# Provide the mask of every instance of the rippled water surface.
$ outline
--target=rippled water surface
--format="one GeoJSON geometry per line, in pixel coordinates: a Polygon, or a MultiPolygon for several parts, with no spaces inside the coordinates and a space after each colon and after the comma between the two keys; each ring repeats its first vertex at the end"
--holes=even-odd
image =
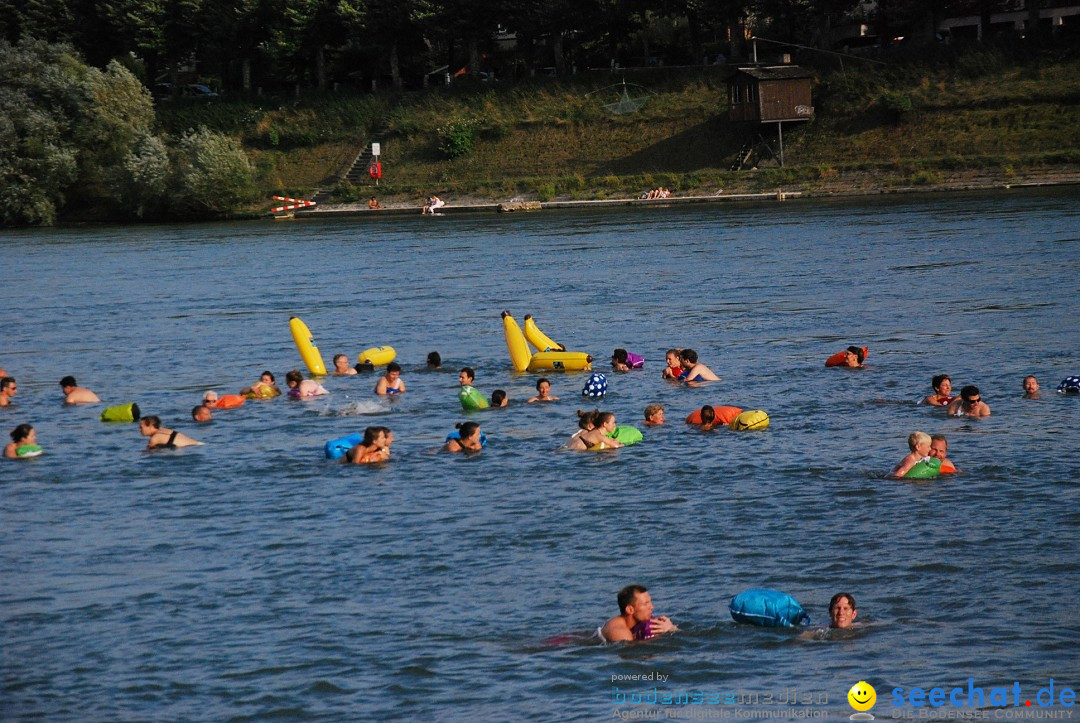
{"type": "MultiPolygon", "coordinates": [[[[877,718],[887,717],[893,687],[1022,684],[1024,691],[1080,684],[1078,577],[1080,400],[1052,393],[1060,379],[1080,372],[1080,202],[1070,191],[847,203],[801,203],[520,215],[48,230],[4,233],[0,365],[19,380],[16,403],[0,410],[2,431],[30,421],[47,455],[0,465],[0,717],[57,720],[307,718],[604,718],[648,708],[615,705],[621,693],[702,691],[727,697],[796,689],[829,699],[814,710],[847,718],[847,688],[862,679],[878,688],[877,718]],[[544,332],[605,362],[617,345],[646,357],[645,371],[611,376],[606,408],[624,424],[640,424],[645,404],[663,402],[669,421],[632,448],[602,454],[559,451],[583,403],[581,374],[552,375],[557,405],[524,405],[537,377],[512,373],[498,315],[534,315],[544,332]],[[388,343],[397,349],[409,392],[391,405],[373,397],[374,375],[325,379],[332,395],[316,401],[250,403],[197,428],[188,416],[206,388],[235,393],[270,368],[279,376],[301,364],[287,328],[291,314],[308,322],[326,358],[388,343]],[[863,627],[850,634],[810,638],[733,624],[726,610],[730,595],[753,586],[789,591],[823,624],[830,595],[843,588],[855,595],[863,627]],[[573,641],[616,613],[615,592],[632,581],[644,584],[682,631],[647,643],[611,647],[573,641]],[[135,425],[104,425],[97,407],[64,408],[56,381],[70,373],[109,403],[133,402],[207,445],[149,455],[135,425]],[[475,366],[480,390],[508,389],[511,407],[475,414],[491,442],[483,454],[467,458],[436,451],[462,413],[456,399],[458,367],[475,366]],[[947,434],[959,477],[920,484],[886,479],[914,429],[947,434]],[[324,461],[322,443],[374,423],[392,427],[397,438],[391,463],[352,467],[324,461]],[[969,422],[914,403],[941,371],[980,388],[994,416],[969,422]],[[766,409],[773,425],[759,434],[689,430],[680,420],[704,402],[766,409]],[[660,381],[664,350],[670,346],[692,347],[724,380],[695,389],[660,381]],[[823,359],[852,342],[871,347],[865,370],[824,370],[823,359]],[[1026,373],[1043,382],[1042,399],[1021,398],[1026,373]],[[447,369],[421,372],[426,352],[438,349],[447,369]],[[664,683],[613,681],[612,675],[670,675],[664,683]]],[[[680,709],[720,716],[723,704],[680,709]]],[[[759,700],[746,709],[788,710],[759,700]]]]}

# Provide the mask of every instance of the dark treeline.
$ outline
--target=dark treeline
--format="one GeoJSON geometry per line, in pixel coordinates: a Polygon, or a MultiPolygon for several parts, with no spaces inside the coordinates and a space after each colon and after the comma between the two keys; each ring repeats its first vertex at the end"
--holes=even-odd
{"type": "MultiPolygon", "coordinates": [[[[459,0],[109,0],[0,0],[0,36],[13,44],[29,38],[71,44],[93,67],[104,68],[110,60],[121,59],[145,84],[206,82],[229,91],[282,90],[298,87],[415,88],[466,69],[472,79],[491,72],[499,79],[526,77],[538,72],[559,76],[588,68],[652,65],[695,65],[745,57],[750,34],[822,48],[834,47],[862,23],[882,39],[904,35],[911,41],[932,41],[941,18],[957,15],[978,15],[989,32],[991,16],[1010,0],[882,0],[869,4],[853,0],[459,0]]],[[[1025,0],[1033,28],[1037,23],[1039,0],[1025,0]]]]}

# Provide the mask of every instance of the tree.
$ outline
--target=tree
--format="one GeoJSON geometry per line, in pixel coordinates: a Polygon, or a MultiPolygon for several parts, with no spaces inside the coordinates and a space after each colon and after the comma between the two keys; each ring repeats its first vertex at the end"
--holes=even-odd
{"type": "Polygon", "coordinates": [[[174,178],[172,185],[175,191],[173,209],[181,215],[201,215],[225,212],[252,198],[252,173],[250,163],[238,141],[225,135],[201,128],[187,133],[180,139],[173,162],[174,178]]]}

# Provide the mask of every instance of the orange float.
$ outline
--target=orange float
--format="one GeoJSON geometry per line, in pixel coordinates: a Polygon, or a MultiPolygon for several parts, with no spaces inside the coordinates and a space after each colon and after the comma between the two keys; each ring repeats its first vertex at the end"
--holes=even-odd
{"type": "MultiPolygon", "coordinates": [[[[727,426],[744,410],[740,408],[731,406],[714,406],[715,418],[714,424],[727,426]]],[[[701,416],[701,408],[691,413],[686,419],[686,423],[692,425],[699,425],[703,424],[701,416]]]]}
{"type": "Polygon", "coordinates": [[[222,409],[226,409],[238,407],[243,405],[245,401],[244,397],[237,394],[221,395],[213,406],[222,409]]]}
{"type": "MultiPolygon", "coordinates": [[[[825,363],[825,367],[843,367],[847,366],[846,361],[846,356],[849,350],[845,349],[830,356],[825,363]]],[[[862,361],[864,361],[868,355],[868,347],[859,347],[859,349],[862,353],[862,361]]]]}

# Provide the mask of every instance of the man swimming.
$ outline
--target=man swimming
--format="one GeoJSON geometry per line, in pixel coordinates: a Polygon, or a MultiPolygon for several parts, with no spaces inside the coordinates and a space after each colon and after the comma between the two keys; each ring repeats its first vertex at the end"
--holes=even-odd
{"type": "Polygon", "coordinates": [[[78,386],[75,378],[69,375],[64,377],[59,383],[65,395],[65,404],[82,404],[97,403],[101,401],[95,393],[88,389],[78,386]]]}
{"type": "Polygon", "coordinates": [[[856,602],[854,598],[851,594],[844,592],[839,592],[832,597],[829,604],[830,628],[842,629],[851,627],[857,616],[856,602]]]}
{"type": "Polygon", "coordinates": [[[644,586],[634,584],[621,589],[616,597],[621,615],[612,618],[596,631],[604,642],[614,642],[640,640],[647,640],[665,633],[679,630],[666,616],[653,617],[653,606],[650,595],[644,586]]]}
{"type": "Polygon", "coordinates": [[[931,435],[931,440],[929,456],[941,460],[940,474],[954,474],[958,472],[954,464],[947,457],[948,442],[945,436],[941,434],[931,435]]]}
{"type": "Polygon", "coordinates": [[[546,378],[542,378],[536,382],[535,387],[538,393],[537,395],[528,399],[526,403],[559,401],[559,398],[551,395],[551,382],[546,378]]]}
{"type": "Polygon", "coordinates": [[[684,349],[680,354],[680,361],[684,371],[680,379],[686,381],[719,381],[720,379],[710,368],[705,365],[698,362],[698,354],[692,349],[684,349]]]}
{"type": "Polygon", "coordinates": [[[1024,378],[1022,384],[1025,393],[1024,396],[1025,399],[1037,399],[1040,397],[1039,392],[1040,387],[1037,378],[1033,375],[1029,375],[1024,378]]]}
{"type": "Polygon", "coordinates": [[[395,362],[390,362],[387,366],[385,375],[379,379],[374,391],[376,395],[385,396],[397,395],[406,392],[406,386],[404,382],[400,377],[401,367],[395,362]]]}
{"type": "Polygon", "coordinates": [[[355,375],[359,372],[354,368],[349,365],[348,358],[345,354],[338,354],[333,357],[334,370],[332,373],[335,375],[355,375]]]}
{"type": "Polygon", "coordinates": [[[17,386],[15,378],[5,376],[0,379],[0,406],[8,406],[17,392],[17,386]]]}
{"type": "Polygon", "coordinates": [[[204,404],[201,404],[194,407],[191,412],[192,419],[198,423],[206,423],[212,421],[212,416],[209,407],[204,404]]]}
{"type": "Polygon", "coordinates": [[[948,414],[954,416],[966,416],[978,418],[990,416],[991,412],[990,408],[981,398],[981,394],[977,386],[969,385],[962,388],[960,398],[952,402],[948,408],[948,414]]]}

